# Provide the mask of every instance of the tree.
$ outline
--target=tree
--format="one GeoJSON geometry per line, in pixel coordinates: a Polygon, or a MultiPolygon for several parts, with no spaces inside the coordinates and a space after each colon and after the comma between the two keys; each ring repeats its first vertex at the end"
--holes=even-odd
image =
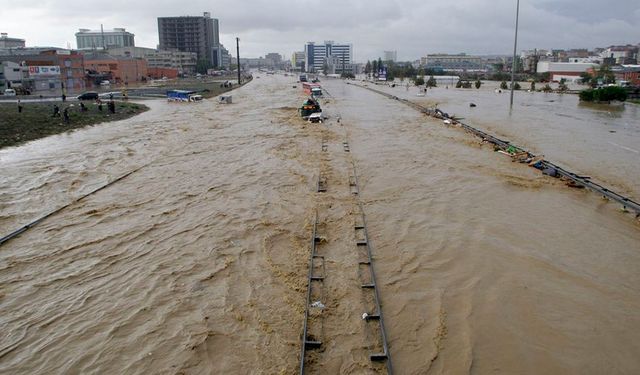
{"type": "Polygon", "coordinates": [[[624,88],[615,86],[610,86],[597,89],[589,89],[581,91],[579,95],[582,101],[609,102],[615,100],[621,101],[625,101],[628,95],[626,90],[624,88]]]}
{"type": "Polygon", "coordinates": [[[478,79],[475,83],[475,85],[476,89],[480,89],[480,88],[482,84],[482,82],[478,79]]]}
{"type": "Polygon", "coordinates": [[[609,66],[606,66],[602,65],[597,74],[598,78],[602,79],[603,83],[606,84],[610,84],[615,83],[615,76],[613,72],[611,70],[609,66]]]}
{"type": "Polygon", "coordinates": [[[532,81],[531,84],[530,89],[532,92],[536,90],[535,81],[532,81]]]}
{"type": "Polygon", "coordinates": [[[323,73],[325,76],[329,74],[329,67],[326,61],[323,64],[323,69],[322,67],[323,73]]]}
{"type": "Polygon", "coordinates": [[[375,59],[372,63],[372,72],[375,78],[376,75],[377,77],[378,71],[378,63],[375,59]]]}
{"type": "Polygon", "coordinates": [[[551,73],[549,72],[544,72],[539,75],[539,82],[549,82],[551,79],[551,73]]]}
{"type": "Polygon", "coordinates": [[[371,73],[372,67],[371,62],[368,60],[365,66],[364,73],[367,74],[367,75],[371,73]]]}
{"type": "Polygon", "coordinates": [[[196,63],[196,72],[202,74],[206,74],[208,69],[211,68],[211,63],[210,65],[209,61],[202,59],[198,59],[196,63]]]}
{"type": "Polygon", "coordinates": [[[409,64],[406,68],[405,76],[408,77],[415,77],[417,73],[415,67],[414,69],[413,65],[409,64]]]}
{"type": "Polygon", "coordinates": [[[348,79],[355,79],[355,75],[351,72],[344,72],[341,74],[341,78],[348,79]]]}
{"type": "Polygon", "coordinates": [[[542,91],[546,93],[550,92],[554,91],[553,90],[549,84],[547,84],[543,87],[542,91]]]}
{"type": "Polygon", "coordinates": [[[520,84],[517,82],[515,82],[514,85],[514,90],[520,90],[521,88],[520,84]]]}
{"type": "Polygon", "coordinates": [[[437,87],[437,82],[434,77],[433,74],[428,80],[426,83],[427,87],[437,87]]]}
{"type": "Polygon", "coordinates": [[[458,80],[455,87],[458,88],[462,88],[463,84],[462,86],[462,81],[460,80],[458,80]]]}
{"type": "Polygon", "coordinates": [[[500,88],[504,90],[508,89],[508,85],[507,85],[506,81],[502,81],[500,85],[500,88]]]}
{"type": "Polygon", "coordinates": [[[425,84],[424,78],[420,76],[419,76],[414,79],[414,83],[416,86],[420,86],[425,84]]]}
{"type": "Polygon", "coordinates": [[[580,75],[581,79],[580,78],[580,83],[584,84],[588,84],[592,79],[593,77],[590,73],[586,72],[582,72],[580,75]]]}

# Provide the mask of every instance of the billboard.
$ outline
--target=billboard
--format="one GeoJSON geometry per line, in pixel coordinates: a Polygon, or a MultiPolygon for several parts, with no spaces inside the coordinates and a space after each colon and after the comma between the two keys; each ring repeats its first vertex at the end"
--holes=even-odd
{"type": "Polygon", "coordinates": [[[60,67],[58,66],[29,66],[29,74],[31,77],[36,76],[51,76],[60,75],[60,67]]]}
{"type": "Polygon", "coordinates": [[[379,69],[378,74],[378,80],[381,81],[386,81],[387,79],[387,71],[386,67],[383,67],[379,69]]]}

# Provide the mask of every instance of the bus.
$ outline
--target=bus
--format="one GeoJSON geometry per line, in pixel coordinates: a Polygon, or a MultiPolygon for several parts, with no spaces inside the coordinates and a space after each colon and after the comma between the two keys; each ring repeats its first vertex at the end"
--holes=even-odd
{"type": "Polygon", "coordinates": [[[316,97],[318,96],[322,96],[322,89],[320,85],[316,83],[303,82],[303,90],[307,95],[311,95],[316,97]]]}

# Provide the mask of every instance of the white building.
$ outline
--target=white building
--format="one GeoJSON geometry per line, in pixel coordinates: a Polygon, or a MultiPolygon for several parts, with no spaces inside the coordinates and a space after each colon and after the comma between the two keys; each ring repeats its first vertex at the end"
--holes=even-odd
{"type": "Polygon", "coordinates": [[[305,57],[305,71],[310,72],[321,72],[325,63],[327,63],[329,58],[335,58],[334,62],[338,61],[336,65],[352,65],[353,59],[353,49],[352,44],[338,44],[332,41],[325,41],[324,44],[316,44],[313,42],[309,42],[305,45],[305,49],[304,53],[305,57]]]}
{"type": "Polygon", "coordinates": [[[468,71],[484,71],[485,68],[481,58],[476,56],[470,56],[463,53],[454,55],[448,54],[430,54],[422,58],[421,61],[422,65],[430,69],[439,69],[445,71],[459,72],[468,71]]]}
{"type": "Polygon", "coordinates": [[[28,66],[24,66],[15,62],[8,61],[0,62],[0,89],[3,90],[7,88],[11,88],[22,87],[23,82],[26,78],[28,76],[29,68],[28,66]]]}
{"type": "Polygon", "coordinates": [[[396,62],[397,60],[397,51],[393,50],[395,51],[384,51],[383,55],[384,55],[383,61],[389,61],[396,62]]]}
{"type": "Polygon", "coordinates": [[[125,28],[115,28],[111,30],[97,30],[81,29],[75,34],[77,43],[77,50],[87,50],[106,49],[118,47],[130,47],[135,46],[134,39],[134,34],[126,31],[125,28]]]}
{"type": "Polygon", "coordinates": [[[639,52],[640,48],[637,46],[628,45],[626,46],[612,46],[604,50],[600,55],[600,57],[614,59],[616,64],[624,64],[630,61],[638,62],[639,52]]]}
{"type": "Polygon", "coordinates": [[[590,69],[598,67],[598,64],[592,63],[573,63],[542,61],[540,61],[537,66],[537,73],[550,73],[552,81],[559,81],[563,78],[570,82],[576,82],[580,79],[580,75],[590,69]]]}

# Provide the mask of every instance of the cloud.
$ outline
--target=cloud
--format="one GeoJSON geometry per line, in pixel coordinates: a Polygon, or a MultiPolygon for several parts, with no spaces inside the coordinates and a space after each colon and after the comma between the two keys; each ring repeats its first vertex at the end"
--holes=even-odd
{"type": "MultiPolygon", "coordinates": [[[[157,16],[201,15],[206,10],[220,20],[221,40],[230,50],[234,50],[236,36],[241,37],[241,51],[244,56],[259,56],[269,52],[280,52],[288,58],[294,50],[302,50],[305,42],[330,40],[353,43],[356,60],[361,61],[378,57],[385,50],[397,50],[400,60],[416,59],[427,53],[443,52],[448,53],[464,52],[476,54],[509,54],[512,48],[515,17],[515,0],[480,1],[476,0],[416,0],[394,1],[337,0],[309,1],[252,0],[241,2],[228,0],[176,2],[130,1],[116,0],[98,3],[74,0],[57,0],[11,6],[3,9],[2,32],[27,39],[27,45],[75,46],[75,33],[80,28],[99,29],[101,23],[107,28],[124,27],[136,35],[136,45],[154,47],[158,44],[157,16]]],[[[529,0],[521,2],[520,17],[519,49],[542,48],[586,48],[640,42],[640,3],[636,0],[617,0],[615,6],[591,0],[529,0]]]]}

